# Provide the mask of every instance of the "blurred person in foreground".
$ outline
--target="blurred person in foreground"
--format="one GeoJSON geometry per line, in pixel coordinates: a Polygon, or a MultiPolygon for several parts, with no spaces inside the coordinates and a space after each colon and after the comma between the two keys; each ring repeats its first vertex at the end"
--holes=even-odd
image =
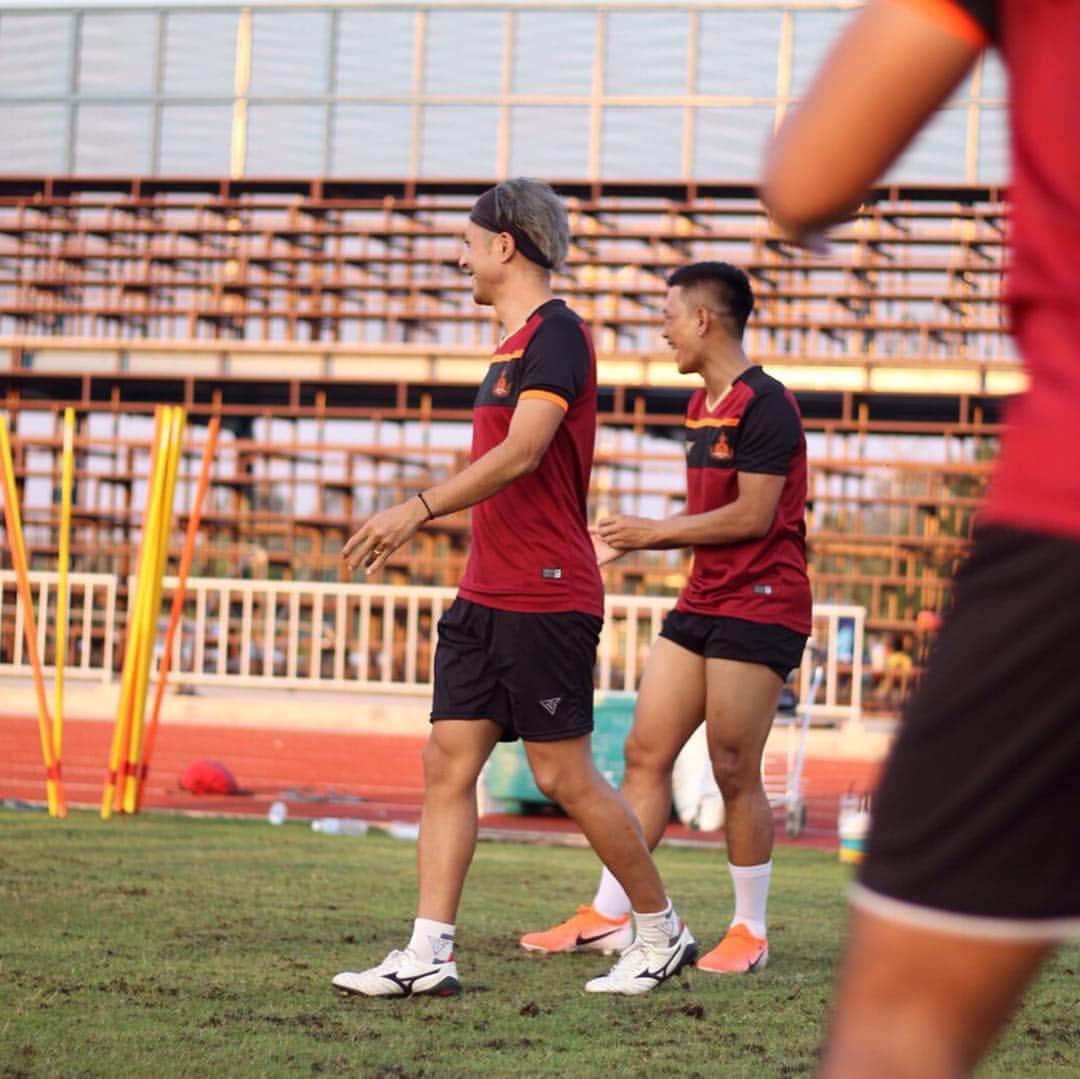
{"type": "Polygon", "coordinates": [[[602,585],[587,524],[586,505],[597,423],[596,360],[588,329],[579,317],[552,295],[551,272],[564,261],[570,240],[566,209],[547,183],[515,178],[486,191],[475,204],[465,227],[460,266],[472,279],[475,302],[493,306],[506,335],[497,347],[474,404],[471,462],[461,473],[373,516],[346,543],[343,554],[350,569],[373,573],[428,520],[472,506],[472,548],[457,598],[438,623],[431,730],[424,754],[425,790],[419,837],[419,902],[410,943],[368,971],[339,973],[332,984],[344,992],[371,996],[450,995],[460,991],[454,954],[455,923],[463,885],[477,843],[477,777],[497,742],[521,739],[538,788],[571,816],[632,899],[636,934],[608,975],[587,982],[588,991],[639,995],[654,988],[695,960],[697,946],[668,899],[634,814],[595,767],[589,746],[593,722],[593,670],[603,615],[602,585]]]}
{"type": "MultiPolygon", "coordinates": [[[[734,915],[721,941],[697,962],[698,968],[716,974],[740,974],[762,970],[768,960],[766,909],[772,873],[773,815],[762,781],[762,756],[786,677],[800,662],[811,624],[811,597],[805,553],[806,444],[797,402],[784,386],[747,358],[741,341],[753,305],[753,292],[744,271],[721,261],[683,266],[669,276],[662,331],[680,373],[697,375],[703,383],[689,399],[685,422],[687,501],[685,512],[660,521],[621,514],[598,522],[598,559],[606,562],[629,550],[693,549],[693,569],[648,656],[625,749],[626,767],[620,792],[637,814],[650,847],[659,843],[671,814],[673,765],[684,745],[704,721],[712,768],[724,802],[728,869],[734,891],[734,915]]],[[[592,902],[555,928],[523,936],[522,947],[544,953],[608,949],[629,943],[631,903],[616,879],[605,869],[592,902]]]]}
{"type": "Polygon", "coordinates": [[[1080,672],[1075,658],[1080,623],[1080,342],[1080,0],[872,0],[842,35],[804,101],[783,125],[767,158],[762,196],[777,222],[797,241],[810,242],[820,230],[848,215],[989,45],[999,48],[1009,73],[1012,157],[1009,314],[1030,378],[1028,390],[1011,404],[1000,455],[968,560],[956,579],[954,606],[941,631],[924,678],[908,707],[875,801],[868,855],[853,886],[850,936],[821,1069],[825,1076],[954,1076],[968,1073],[984,1055],[1055,943],[1080,936],[1080,672]]]}

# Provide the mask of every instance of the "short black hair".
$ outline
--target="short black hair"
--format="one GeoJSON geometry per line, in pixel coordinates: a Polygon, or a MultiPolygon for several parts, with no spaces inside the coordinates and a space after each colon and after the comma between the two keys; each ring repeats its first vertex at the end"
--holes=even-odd
{"type": "Polygon", "coordinates": [[[708,301],[705,305],[728,317],[735,337],[741,338],[754,304],[753,292],[746,272],[729,263],[718,261],[704,261],[683,266],[671,273],[666,282],[669,287],[701,288],[708,301]]]}

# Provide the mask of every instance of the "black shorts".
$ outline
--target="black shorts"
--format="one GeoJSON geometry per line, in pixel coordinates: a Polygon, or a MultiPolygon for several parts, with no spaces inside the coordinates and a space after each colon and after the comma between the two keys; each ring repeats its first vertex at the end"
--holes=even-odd
{"type": "Polygon", "coordinates": [[[1080,541],[995,527],[978,530],[972,554],[956,579],[953,606],[933,650],[926,675],[909,704],[874,803],[872,832],[853,898],[858,906],[898,920],[981,936],[1052,939],[1080,934],[1080,541]]]}
{"type": "Polygon", "coordinates": [[[660,635],[688,650],[709,659],[724,659],[761,664],[770,668],[784,681],[792,669],[800,665],[807,637],[786,627],[774,624],[759,623],[737,618],[703,615],[674,609],[665,618],[660,635]]]}
{"type": "Polygon", "coordinates": [[[458,598],[439,620],[431,719],[491,719],[503,728],[502,740],[556,741],[590,733],[593,728],[593,681],[596,651],[603,619],[579,612],[527,613],[498,610],[458,598]]]}

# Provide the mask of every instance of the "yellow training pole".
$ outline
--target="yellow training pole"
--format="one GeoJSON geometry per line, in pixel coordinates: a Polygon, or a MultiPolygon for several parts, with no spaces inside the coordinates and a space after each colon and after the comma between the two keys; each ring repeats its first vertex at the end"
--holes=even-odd
{"type": "Polygon", "coordinates": [[[163,487],[158,507],[153,549],[154,559],[149,590],[148,609],[145,613],[147,631],[138,666],[130,735],[124,773],[123,811],[129,813],[136,813],[138,776],[142,748],[147,694],[155,649],[163,586],[163,578],[167,562],[173,500],[182,448],[185,422],[185,411],[177,406],[172,409],[165,465],[163,471],[163,487]]]}
{"type": "Polygon", "coordinates": [[[101,808],[102,820],[111,817],[115,795],[119,789],[119,770],[127,745],[135,667],[139,646],[139,628],[141,621],[140,600],[143,590],[140,586],[148,556],[147,542],[157,478],[159,459],[163,456],[162,441],[165,413],[164,406],[157,406],[154,415],[155,422],[151,450],[148,491],[142,530],[142,536],[134,597],[129,595],[128,625],[117,718],[115,723],[101,808]]]}
{"type": "Polygon", "coordinates": [[[75,427],[74,410],[69,407],[64,409],[61,490],[61,510],[59,544],[59,575],[56,616],[56,657],[55,706],[53,720],[53,747],[58,766],[62,758],[63,705],[64,672],[66,658],[69,602],[68,585],[73,484],[74,435],[75,427]]]}
{"type": "Polygon", "coordinates": [[[151,659],[156,631],[156,618],[153,605],[154,580],[157,571],[161,532],[161,511],[167,486],[167,475],[175,416],[172,406],[164,406],[162,432],[154,469],[152,494],[148,507],[147,527],[144,539],[144,556],[141,563],[136,595],[136,624],[133,633],[134,650],[130,691],[121,748],[121,766],[113,805],[116,811],[124,811],[126,786],[132,767],[132,747],[136,740],[140,699],[145,698],[146,670],[151,659]]]}
{"type": "Polygon", "coordinates": [[[159,722],[161,708],[172,658],[175,636],[181,621],[187,581],[193,559],[203,504],[208,486],[220,428],[220,418],[214,415],[209,422],[201,467],[189,518],[185,541],[178,570],[178,583],[173,598],[154,698],[146,728],[142,757],[139,770],[136,804],[136,811],[141,810],[159,722]]]}
{"type": "Polygon", "coordinates": [[[19,597],[24,609],[24,627],[27,649],[31,663],[37,705],[39,733],[46,772],[46,790],[49,813],[54,816],[67,816],[59,767],[55,756],[41,658],[38,652],[36,623],[28,575],[28,566],[17,499],[14,469],[6,417],[0,415],[0,469],[2,473],[4,516],[19,597]]]}

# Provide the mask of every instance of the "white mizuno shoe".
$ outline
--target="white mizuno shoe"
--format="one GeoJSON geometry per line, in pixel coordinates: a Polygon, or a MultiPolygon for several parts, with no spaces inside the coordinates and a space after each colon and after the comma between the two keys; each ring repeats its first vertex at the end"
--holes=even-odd
{"type": "Polygon", "coordinates": [[[440,996],[457,995],[461,989],[452,955],[448,961],[427,963],[420,961],[414,952],[394,950],[379,965],[361,972],[341,972],[332,979],[332,985],[344,994],[371,996],[404,996],[425,994],[440,996]]]}
{"type": "Polygon", "coordinates": [[[697,944],[680,919],[677,933],[669,939],[666,947],[650,947],[639,937],[625,950],[607,975],[590,980],[585,987],[587,991],[635,995],[646,993],[695,962],[698,953],[697,944]]]}

